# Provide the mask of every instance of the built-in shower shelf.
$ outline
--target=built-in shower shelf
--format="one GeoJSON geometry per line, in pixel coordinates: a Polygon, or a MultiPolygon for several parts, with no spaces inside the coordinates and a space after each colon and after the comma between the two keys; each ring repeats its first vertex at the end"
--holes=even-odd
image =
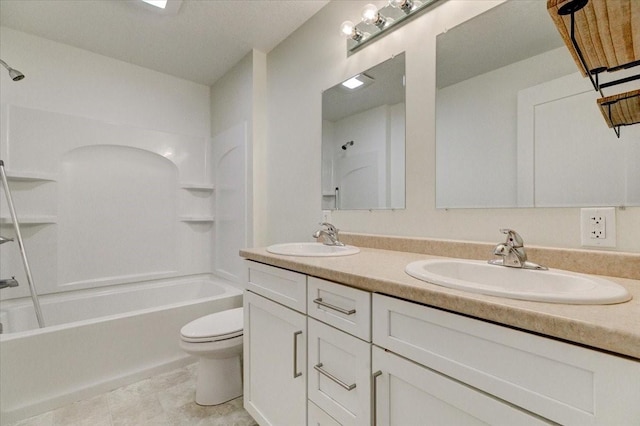
{"type": "Polygon", "coordinates": [[[181,222],[202,223],[210,223],[214,222],[214,217],[212,216],[180,216],[179,218],[181,222]]]}
{"type": "Polygon", "coordinates": [[[53,174],[48,173],[36,172],[20,172],[7,170],[6,172],[8,181],[30,181],[34,182],[41,181],[57,181],[57,176],[53,174]]]}
{"type": "MultiPolygon", "coordinates": [[[[20,225],[32,225],[53,224],[57,223],[57,216],[50,216],[44,215],[46,216],[19,216],[18,219],[20,225]]],[[[0,224],[4,225],[14,223],[10,217],[0,217],[0,224]]]]}
{"type": "Polygon", "coordinates": [[[214,189],[214,184],[208,184],[188,183],[184,183],[180,185],[183,189],[197,191],[213,191],[214,189]]]}

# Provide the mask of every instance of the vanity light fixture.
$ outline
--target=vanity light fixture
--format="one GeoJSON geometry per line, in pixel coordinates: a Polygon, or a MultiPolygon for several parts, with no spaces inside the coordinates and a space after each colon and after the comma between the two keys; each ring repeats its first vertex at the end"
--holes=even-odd
{"type": "Polygon", "coordinates": [[[340,25],[341,32],[347,39],[347,54],[350,55],[369,42],[387,33],[421,13],[440,0],[387,0],[387,4],[383,7],[379,9],[375,4],[367,4],[363,9],[361,15],[361,22],[355,24],[351,21],[345,21],[340,25]]]}

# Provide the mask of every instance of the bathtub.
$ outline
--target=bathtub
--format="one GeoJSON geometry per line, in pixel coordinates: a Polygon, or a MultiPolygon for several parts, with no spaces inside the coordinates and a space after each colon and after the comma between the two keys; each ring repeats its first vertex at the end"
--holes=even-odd
{"type": "Polygon", "coordinates": [[[242,306],[242,292],[227,281],[207,276],[162,282],[131,284],[41,296],[40,302],[46,327],[39,330],[30,298],[0,301],[0,322],[4,325],[0,338],[0,424],[6,424],[50,410],[189,363],[194,361],[179,348],[179,330],[187,322],[210,313],[242,306]]]}

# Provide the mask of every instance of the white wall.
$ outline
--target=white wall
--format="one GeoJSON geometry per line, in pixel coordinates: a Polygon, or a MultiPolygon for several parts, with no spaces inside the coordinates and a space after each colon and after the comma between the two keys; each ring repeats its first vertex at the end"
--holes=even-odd
{"type": "Polygon", "coordinates": [[[266,203],[265,178],[266,168],[264,157],[266,130],[265,113],[266,93],[266,55],[254,49],[211,87],[211,111],[212,137],[243,122],[247,122],[248,158],[249,163],[247,179],[248,183],[248,193],[252,194],[247,201],[247,223],[251,224],[247,230],[247,246],[264,245],[266,240],[264,236],[266,203]]]}
{"type": "MultiPolygon", "coordinates": [[[[407,189],[406,209],[391,211],[341,211],[333,213],[333,222],[341,229],[356,232],[375,233],[495,242],[502,239],[499,228],[509,227],[520,231],[527,244],[575,248],[580,248],[579,208],[568,208],[439,210],[435,208],[435,35],[501,3],[497,1],[456,0],[443,2],[413,21],[347,58],[345,44],[337,29],[343,20],[356,20],[367,1],[343,1],[331,2],[296,32],[268,54],[268,115],[269,119],[267,157],[268,178],[267,243],[309,240],[320,217],[321,203],[321,91],[402,51],[406,51],[407,107],[406,139],[407,189]]],[[[640,207],[617,210],[617,226],[618,250],[640,252],[640,207]]]]}
{"type": "MultiPolygon", "coordinates": [[[[205,218],[211,214],[209,202],[211,191],[203,189],[212,179],[209,163],[210,116],[208,87],[6,28],[0,28],[1,58],[25,74],[26,79],[13,83],[4,72],[0,78],[0,101],[3,105],[0,151],[8,170],[19,174],[42,173],[53,180],[29,182],[11,180],[18,217],[45,214],[51,218],[21,227],[37,287],[41,293],[170,276],[212,272],[211,249],[212,221],[205,218]],[[131,210],[149,219],[143,223],[131,223],[131,210]],[[64,248],[70,245],[87,258],[81,260],[64,248]],[[200,185],[195,189],[181,188],[185,184],[200,185]],[[72,179],[80,173],[88,179],[72,179]],[[112,168],[105,168],[108,159],[112,168]]],[[[28,293],[16,244],[3,244],[0,254],[2,278],[15,274],[23,286],[3,292],[3,297],[18,297],[28,293]]],[[[13,233],[12,227],[4,223],[1,234],[13,233]]],[[[8,216],[5,205],[0,203],[2,217],[8,216]]]]}

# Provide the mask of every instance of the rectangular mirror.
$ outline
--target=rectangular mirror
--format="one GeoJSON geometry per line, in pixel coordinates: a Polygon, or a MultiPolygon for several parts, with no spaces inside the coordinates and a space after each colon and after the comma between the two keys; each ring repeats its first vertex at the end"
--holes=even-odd
{"type": "Polygon", "coordinates": [[[405,54],[401,53],[323,92],[322,97],[322,208],[326,210],[349,209],[399,209],[405,207],[405,54]],[[348,88],[351,83],[358,87],[348,88]]]}
{"type": "MultiPolygon", "coordinates": [[[[594,91],[588,79],[582,77],[547,11],[546,2],[537,0],[510,0],[437,36],[436,155],[436,207],[442,208],[629,206],[640,206],[640,126],[624,126],[620,139],[607,126],[595,102],[600,95],[594,91]]],[[[610,89],[616,93],[632,88],[617,86],[610,89]]]]}

